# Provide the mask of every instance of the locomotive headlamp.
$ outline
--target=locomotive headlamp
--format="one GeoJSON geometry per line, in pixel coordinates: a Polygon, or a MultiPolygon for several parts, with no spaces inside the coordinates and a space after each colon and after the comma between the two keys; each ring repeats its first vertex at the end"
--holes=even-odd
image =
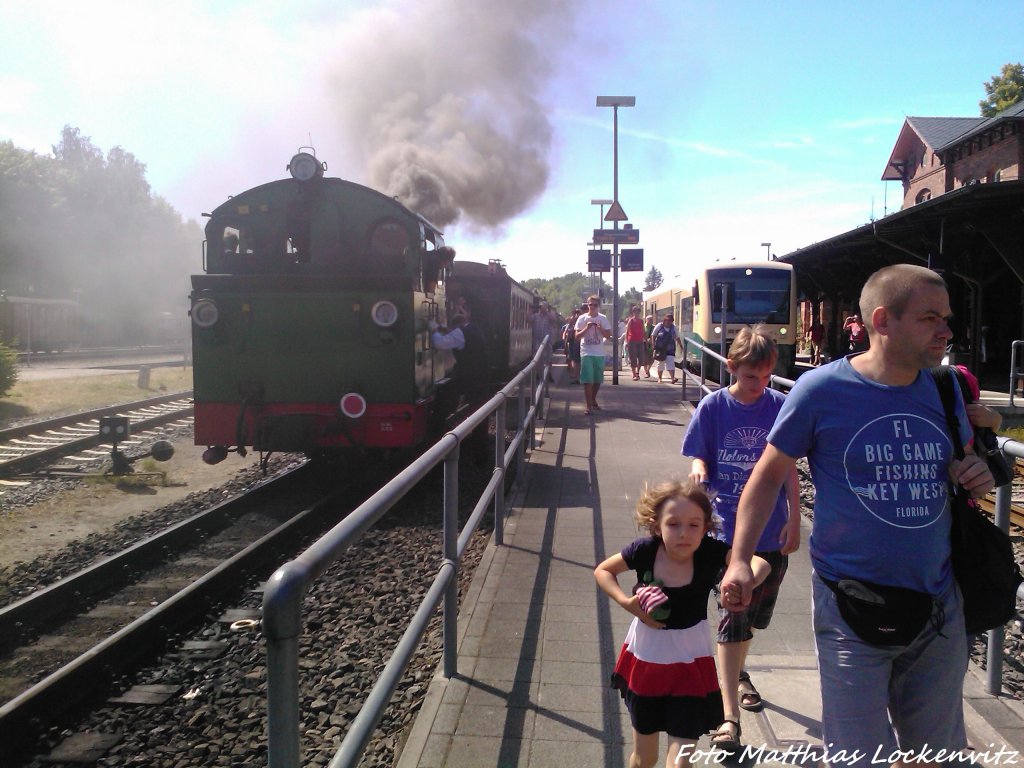
{"type": "Polygon", "coordinates": [[[314,178],[322,177],[324,169],[322,164],[312,154],[305,152],[300,152],[291,159],[287,167],[292,177],[301,182],[309,181],[314,178]]]}
{"type": "Polygon", "coordinates": [[[397,322],[398,316],[398,311],[396,306],[393,302],[384,300],[374,304],[371,310],[371,316],[374,323],[383,328],[389,328],[397,322]]]}
{"type": "Polygon", "coordinates": [[[219,310],[215,302],[210,299],[200,299],[193,305],[191,314],[193,323],[200,328],[209,328],[216,324],[219,318],[219,310]]]}
{"type": "Polygon", "coordinates": [[[365,413],[367,409],[367,403],[364,397],[356,393],[347,393],[340,399],[340,408],[344,416],[354,419],[362,417],[365,413]]]}
{"type": "Polygon", "coordinates": [[[722,331],[722,330],[721,326],[716,326],[714,329],[714,333],[717,335],[721,335],[722,331]]]}
{"type": "Polygon", "coordinates": [[[787,327],[783,327],[779,329],[780,336],[781,335],[787,335],[788,331],[787,327]]]}

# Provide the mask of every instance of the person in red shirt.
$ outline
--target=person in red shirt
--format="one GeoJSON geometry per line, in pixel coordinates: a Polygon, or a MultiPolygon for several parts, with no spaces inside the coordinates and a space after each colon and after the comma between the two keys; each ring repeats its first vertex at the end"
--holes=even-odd
{"type": "Polygon", "coordinates": [[[639,380],[640,369],[644,362],[644,353],[645,331],[644,323],[641,317],[641,308],[635,304],[631,309],[631,315],[626,324],[626,349],[634,380],[639,380]]]}

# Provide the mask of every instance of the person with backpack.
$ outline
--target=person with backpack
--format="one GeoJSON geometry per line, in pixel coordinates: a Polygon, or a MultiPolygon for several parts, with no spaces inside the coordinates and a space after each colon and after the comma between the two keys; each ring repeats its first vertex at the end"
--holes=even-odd
{"type": "Polygon", "coordinates": [[[670,313],[663,318],[662,322],[655,326],[651,334],[652,345],[654,352],[654,358],[658,363],[658,382],[662,384],[664,371],[668,369],[672,384],[679,383],[675,371],[675,358],[676,348],[679,343],[678,330],[674,325],[674,315],[670,313]]]}
{"type": "Polygon", "coordinates": [[[575,325],[581,313],[581,309],[575,308],[562,330],[562,336],[567,363],[570,384],[579,384],[581,358],[580,353],[580,342],[575,330],[575,325]]]}
{"type": "Polygon", "coordinates": [[[917,758],[941,750],[958,751],[967,748],[962,702],[968,647],[961,595],[953,576],[950,493],[984,496],[995,484],[990,469],[968,444],[972,433],[962,399],[954,407],[960,442],[967,447],[962,461],[955,458],[949,422],[940,393],[928,369],[939,364],[951,338],[949,293],[941,277],[925,267],[899,263],[874,273],[863,286],[859,303],[872,340],[866,352],[822,366],[802,375],[787,397],[738,501],[732,559],[722,581],[722,593],[729,596],[726,607],[737,612],[750,604],[753,578],[749,563],[782,486],[799,457],[807,456],[816,496],[810,546],[812,565],[813,621],[822,699],[822,739],[832,753],[848,755],[847,768],[867,766],[873,754],[891,754],[896,747],[917,758]]]}

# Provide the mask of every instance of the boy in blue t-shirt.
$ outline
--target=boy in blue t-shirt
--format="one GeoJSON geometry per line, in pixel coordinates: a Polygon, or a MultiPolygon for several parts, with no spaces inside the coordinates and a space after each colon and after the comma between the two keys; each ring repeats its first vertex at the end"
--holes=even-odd
{"type": "MultiPolygon", "coordinates": [[[[753,467],[765,449],[767,438],[785,399],[782,393],[767,388],[778,355],[777,346],[761,325],[741,329],[729,350],[727,366],[735,381],[731,386],[722,388],[702,400],[690,422],[682,444],[682,454],[693,457],[690,478],[716,489],[715,511],[722,520],[722,539],[731,545],[735,530],[737,502],[753,467]]],[[[769,562],[772,571],[764,583],[755,589],[748,610],[736,613],[719,606],[718,646],[717,656],[722,685],[725,722],[712,739],[713,744],[727,750],[739,748],[739,708],[758,712],[764,703],[743,667],[755,629],[765,629],[769,625],[779,590],[788,565],[788,554],[798,549],[800,540],[799,490],[798,477],[794,467],[777,499],[773,513],[759,541],[756,554],[769,562]]]]}

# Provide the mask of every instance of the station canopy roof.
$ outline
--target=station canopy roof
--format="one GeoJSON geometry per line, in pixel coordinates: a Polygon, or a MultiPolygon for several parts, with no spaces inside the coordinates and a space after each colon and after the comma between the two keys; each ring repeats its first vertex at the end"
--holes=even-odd
{"type": "Polygon", "coordinates": [[[882,267],[897,263],[939,264],[983,282],[999,274],[1005,280],[1007,268],[1024,285],[1024,181],[1008,181],[964,186],[844,233],[785,255],[778,260],[794,265],[799,289],[803,297],[812,299],[820,297],[856,299],[867,277],[882,267]]]}

